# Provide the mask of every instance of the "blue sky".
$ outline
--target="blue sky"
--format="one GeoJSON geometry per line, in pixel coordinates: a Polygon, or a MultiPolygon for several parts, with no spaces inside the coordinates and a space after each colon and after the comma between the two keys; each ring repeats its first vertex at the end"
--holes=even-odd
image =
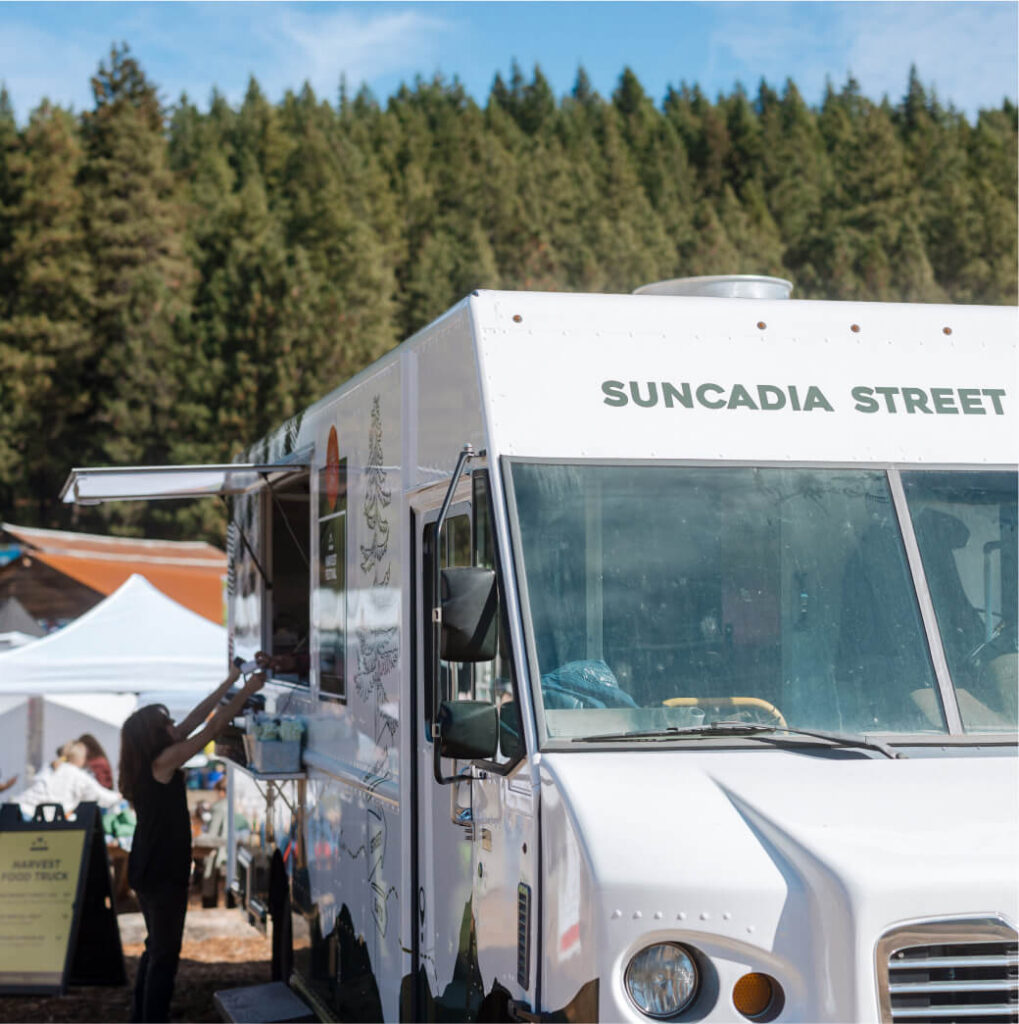
{"type": "Polygon", "coordinates": [[[88,80],[113,41],[126,41],[168,102],[184,91],[204,108],[214,85],[236,103],[253,73],[273,101],[308,80],[319,95],[334,101],[342,72],[354,89],[364,81],[382,99],[417,74],[457,76],[477,100],[484,101],[496,70],[506,75],[514,57],[527,73],[538,62],[558,95],[568,92],[582,63],[600,93],[610,94],[624,65],[632,66],[651,97],[660,102],[668,85],[695,81],[712,97],[741,80],[751,93],[762,76],[776,86],[791,76],[810,103],[820,100],[827,76],[840,86],[851,71],[867,96],[901,98],[910,64],[915,62],[923,82],[967,114],[1017,96],[1017,4],[1013,2],[723,2],[256,3],[0,3],[0,72],[21,121],[44,96],[79,110],[92,106],[88,80]]]}

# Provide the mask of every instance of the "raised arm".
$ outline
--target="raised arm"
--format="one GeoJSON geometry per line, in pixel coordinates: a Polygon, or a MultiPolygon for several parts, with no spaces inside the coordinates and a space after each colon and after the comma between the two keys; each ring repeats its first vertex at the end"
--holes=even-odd
{"type": "Polygon", "coordinates": [[[256,673],[249,678],[241,689],[228,704],[221,706],[203,728],[191,736],[172,744],[161,752],[152,764],[152,773],[154,778],[161,783],[168,783],[176,770],[183,766],[187,761],[221,733],[241,709],[249,696],[256,692],[264,685],[265,677],[263,673],[256,673]]]}
{"type": "Polygon", "coordinates": [[[235,665],[231,664],[227,678],[210,694],[191,710],[185,718],[175,727],[178,740],[184,740],[200,725],[207,719],[210,713],[240,676],[240,669],[235,665]]]}

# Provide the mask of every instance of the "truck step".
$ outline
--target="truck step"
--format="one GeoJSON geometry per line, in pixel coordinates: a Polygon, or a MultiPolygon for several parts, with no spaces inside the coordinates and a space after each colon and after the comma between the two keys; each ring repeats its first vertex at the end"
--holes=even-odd
{"type": "Polygon", "coordinates": [[[303,1024],[317,1019],[310,1008],[282,980],[270,983],[223,990],[214,993],[214,1004],[223,1021],[245,1024],[303,1024]]]}

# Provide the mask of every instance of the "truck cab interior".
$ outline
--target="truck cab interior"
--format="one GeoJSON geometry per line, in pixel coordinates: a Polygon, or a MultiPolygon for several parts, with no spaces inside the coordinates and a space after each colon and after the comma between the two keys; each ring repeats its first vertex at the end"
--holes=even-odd
{"type": "Polygon", "coordinates": [[[919,588],[928,589],[964,727],[969,732],[1016,731],[1015,476],[998,472],[906,472],[900,476],[875,469],[543,465],[520,463],[513,466],[521,557],[530,603],[530,623],[550,738],[618,730],[624,718],[631,728],[646,728],[649,717],[678,726],[719,719],[866,733],[919,734],[949,731],[931,647],[921,612],[919,588]],[[910,544],[920,564],[911,566],[910,544]]]}

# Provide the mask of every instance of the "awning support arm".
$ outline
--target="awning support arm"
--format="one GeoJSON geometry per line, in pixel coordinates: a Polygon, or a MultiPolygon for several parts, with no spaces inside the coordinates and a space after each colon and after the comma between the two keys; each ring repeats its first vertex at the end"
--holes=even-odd
{"type": "Polygon", "coordinates": [[[278,497],[267,475],[262,474],[265,484],[271,495],[274,503],[281,516],[289,534],[303,560],[306,567],[310,570],[310,560],[300,541],[296,535],[290,523],[289,518],[278,497]]]}
{"type": "Polygon", "coordinates": [[[228,518],[236,528],[242,543],[255,565],[267,589],[271,590],[273,585],[266,573],[247,538],[243,528],[240,523],[232,519],[230,505],[225,495],[219,493],[219,496],[227,510],[228,518]]]}

